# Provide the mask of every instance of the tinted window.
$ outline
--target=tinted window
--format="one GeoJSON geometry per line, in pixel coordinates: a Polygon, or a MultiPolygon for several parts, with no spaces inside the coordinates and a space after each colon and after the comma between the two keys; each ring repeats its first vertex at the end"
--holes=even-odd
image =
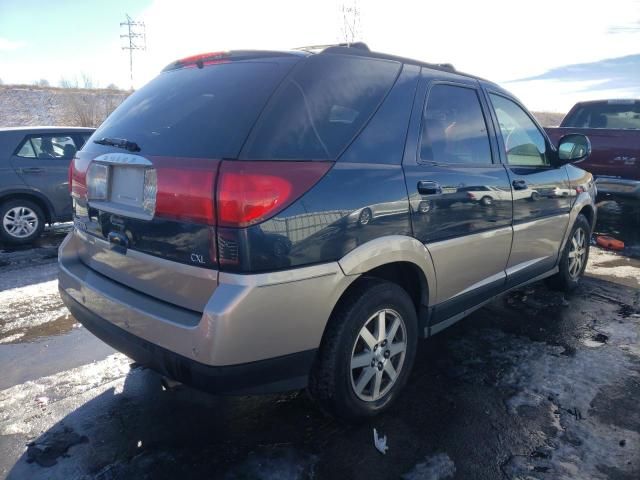
{"type": "Polygon", "coordinates": [[[156,155],[212,158],[235,157],[269,96],[288,67],[275,62],[238,61],[212,65],[201,68],[185,68],[163,72],[148,84],[133,94],[116,109],[91,137],[95,140],[105,137],[122,138],[138,143],[143,155],[156,155]]]}
{"type": "Polygon", "coordinates": [[[285,80],[268,104],[248,142],[242,157],[253,159],[335,159],[369,119],[393,84],[401,65],[396,62],[350,56],[321,54],[309,57],[298,65],[285,80]]]}
{"type": "Polygon", "coordinates": [[[30,137],[23,145],[17,155],[18,156],[29,158],[50,159],[70,159],[76,154],[76,147],[73,139],[69,136],[45,135],[41,136],[30,137]]]}
{"type": "Polygon", "coordinates": [[[421,141],[420,156],[421,160],[448,163],[492,163],[491,153],[487,128],[476,91],[473,89],[449,85],[436,85],[430,90],[424,114],[421,141]]]}
{"type": "Polygon", "coordinates": [[[525,111],[514,102],[498,95],[491,94],[491,99],[496,113],[505,147],[508,163],[513,165],[532,166],[544,166],[550,164],[546,155],[546,144],[543,135],[525,111]]]}
{"type": "Polygon", "coordinates": [[[577,128],[599,128],[622,129],[640,129],[640,102],[628,101],[613,101],[605,103],[588,104],[580,107],[569,117],[563,122],[563,126],[577,128]]]}
{"type": "Polygon", "coordinates": [[[33,146],[30,140],[31,139],[27,139],[20,149],[17,154],[17,156],[27,158],[35,158],[36,156],[33,146]]]}

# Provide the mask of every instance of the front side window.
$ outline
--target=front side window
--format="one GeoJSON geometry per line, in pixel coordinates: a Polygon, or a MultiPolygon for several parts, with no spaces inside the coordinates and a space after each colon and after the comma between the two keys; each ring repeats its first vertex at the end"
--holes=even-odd
{"type": "Polygon", "coordinates": [[[76,152],[76,146],[71,136],[42,135],[44,136],[35,136],[27,139],[17,154],[19,157],[45,159],[72,159],[76,152]]]}
{"type": "Polygon", "coordinates": [[[492,160],[487,128],[477,93],[474,89],[450,85],[440,84],[431,88],[428,98],[423,118],[420,155],[420,160],[441,163],[468,164],[491,164],[492,160]]]}
{"type": "Polygon", "coordinates": [[[508,164],[523,166],[546,166],[550,164],[546,151],[546,144],[543,135],[525,111],[513,101],[499,95],[491,94],[491,100],[496,113],[505,147],[508,164]]]}

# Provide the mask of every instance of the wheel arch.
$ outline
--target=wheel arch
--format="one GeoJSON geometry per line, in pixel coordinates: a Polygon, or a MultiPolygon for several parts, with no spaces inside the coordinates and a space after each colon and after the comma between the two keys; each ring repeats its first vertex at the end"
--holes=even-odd
{"type": "Polygon", "coordinates": [[[0,205],[4,204],[5,202],[20,199],[28,200],[33,202],[40,207],[44,214],[46,223],[52,223],[55,218],[55,212],[51,203],[43,194],[34,190],[22,189],[14,189],[0,192],[0,205]]]}
{"type": "Polygon", "coordinates": [[[405,289],[412,299],[420,322],[420,331],[424,332],[427,323],[429,307],[435,302],[437,287],[435,269],[430,254],[424,245],[413,237],[400,235],[392,235],[378,238],[362,245],[345,255],[339,262],[340,267],[346,276],[358,276],[359,278],[349,283],[346,289],[341,293],[332,313],[353,290],[358,288],[361,282],[367,278],[377,278],[395,283],[405,289]]]}
{"type": "MultiPolygon", "coordinates": [[[[583,214],[587,219],[590,224],[592,232],[595,225],[597,213],[593,198],[586,192],[582,192],[577,197],[569,214],[569,219],[563,240],[559,252],[563,252],[574,224],[578,215],[583,214]]],[[[560,255],[558,255],[558,262],[560,258],[560,255]]]]}

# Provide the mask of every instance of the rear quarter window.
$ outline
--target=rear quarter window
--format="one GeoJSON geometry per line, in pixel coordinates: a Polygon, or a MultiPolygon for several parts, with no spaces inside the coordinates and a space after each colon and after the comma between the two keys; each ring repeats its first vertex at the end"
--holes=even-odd
{"type": "Polygon", "coordinates": [[[308,57],[294,68],[271,98],[253,130],[241,155],[242,158],[256,160],[334,160],[339,155],[371,117],[393,85],[401,67],[400,63],[392,61],[359,57],[349,55],[319,54],[308,57]]]}

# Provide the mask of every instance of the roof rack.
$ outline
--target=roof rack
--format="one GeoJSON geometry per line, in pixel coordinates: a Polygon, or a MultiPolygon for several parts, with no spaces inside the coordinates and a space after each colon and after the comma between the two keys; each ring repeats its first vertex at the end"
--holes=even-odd
{"type": "Polygon", "coordinates": [[[363,42],[355,42],[351,43],[346,43],[330,44],[316,45],[297,47],[292,50],[309,52],[310,53],[319,53],[326,49],[333,47],[342,47],[358,49],[366,51],[370,51],[369,47],[363,42]]]}

